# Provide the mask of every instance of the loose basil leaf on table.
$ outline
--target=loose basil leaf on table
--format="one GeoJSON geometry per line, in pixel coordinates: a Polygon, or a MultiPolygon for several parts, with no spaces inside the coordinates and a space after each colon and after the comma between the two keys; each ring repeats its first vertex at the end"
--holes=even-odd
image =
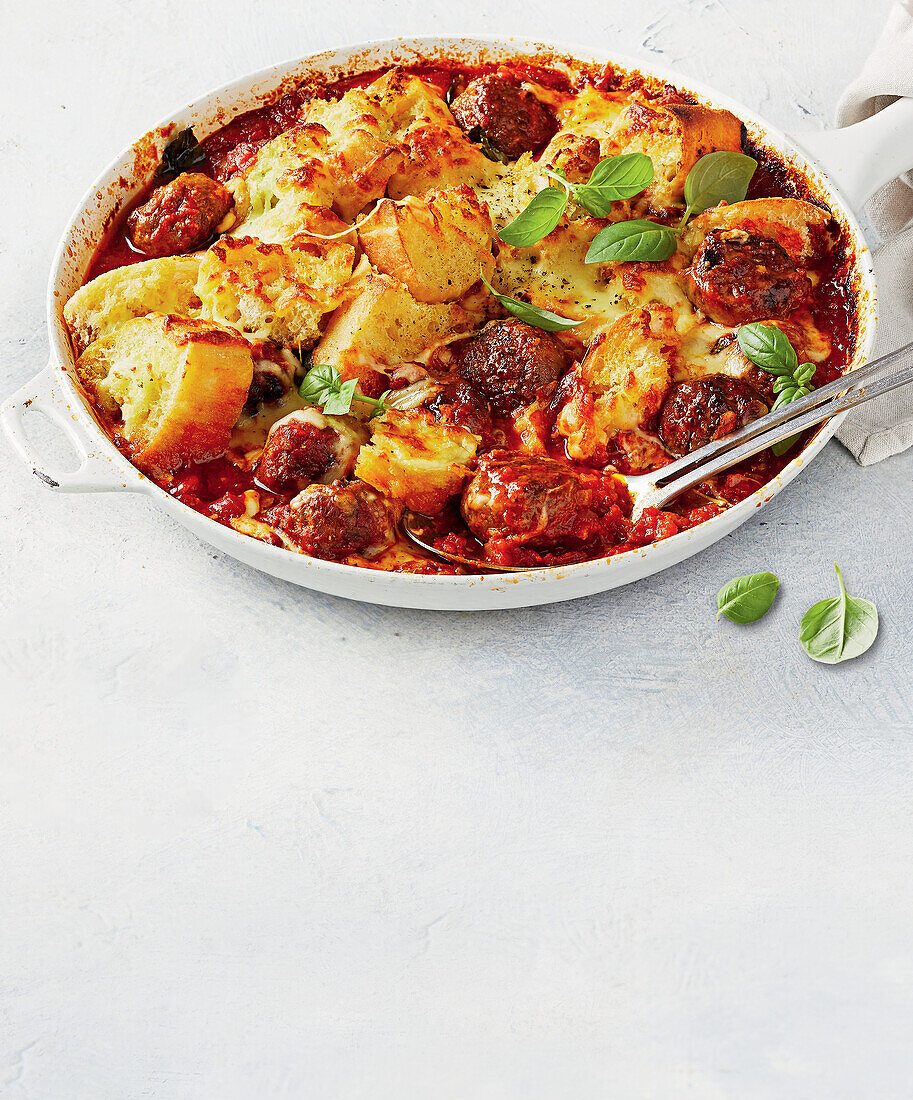
{"type": "Polygon", "coordinates": [[[575,200],[589,212],[598,217],[606,217],[610,215],[613,202],[631,198],[643,191],[654,179],[654,168],[651,158],[643,153],[628,153],[607,157],[598,163],[585,184],[574,185],[572,189],[575,200]]]}
{"type": "Polygon", "coordinates": [[[157,176],[177,175],[203,165],[207,158],[204,150],[197,140],[192,128],[185,128],[176,135],[163,150],[161,162],[157,172],[157,176]]]}
{"type": "Polygon", "coordinates": [[[672,256],[676,249],[676,232],[669,227],[652,221],[639,219],[614,223],[605,227],[596,234],[585,257],[585,263],[651,261],[662,261],[672,256]]]}
{"type": "Polygon", "coordinates": [[[735,578],[723,586],[717,593],[718,619],[722,614],[736,624],[747,624],[761,619],[771,607],[779,588],[779,579],[773,574],[767,571],[735,578]]]}
{"type": "Polygon", "coordinates": [[[700,157],[686,177],[684,188],[686,208],[681,224],[685,224],[693,216],[721,202],[732,203],[742,201],[745,197],[752,178],[757,168],[757,161],[746,154],[728,151],[715,151],[700,157]]]}
{"type": "Polygon", "coordinates": [[[870,601],[847,595],[840,568],[834,563],[840,589],[839,596],[817,602],[803,616],[800,628],[800,641],[808,656],[820,663],[835,664],[857,657],[869,650],[877,635],[879,624],[877,608],[870,601]]]}
{"type": "Polygon", "coordinates": [[[529,247],[550,234],[557,225],[568,203],[568,191],[549,186],[538,192],[522,212],[499,232],[499,236],[502,241],[515,247],[529,247]]]}
{"type": "Polygon", "coordinates": [[[522,321],[532,326],[548,332],[557,332],[569,330],[580,325],[582,321],[568,319],[547,310],[541,309],[521,300],[496,292],[481,271],[480,280],[506,310],[522,321]]]}

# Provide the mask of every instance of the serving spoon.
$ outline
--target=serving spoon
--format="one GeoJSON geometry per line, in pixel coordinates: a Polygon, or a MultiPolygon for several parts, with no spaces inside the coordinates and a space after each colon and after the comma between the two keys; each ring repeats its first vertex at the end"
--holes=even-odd
{"type": "MultiPolygon", "coordinates": [[[[661,508],[707,479],[730,468],[778,442],[797,434],[835,415],[913,382],[913,363],[885,375],[888,369],[913,351],[913,341],[892,352],[752,422],[743,428],[708,444],[650,473],[626,476],[624,480],[634,500],[632,520],[636,521],[648,507],[661,508]]],[[[429,520],[407,509],[401,519],[402,531],[413,543],[432,555],[456,564],[498,572],[526,572],[534,568],[557,568],[561,565],[533,566],[514,566],[496,565],[483,559],[439,550],[432,545],[428,534],[429,520]]]]}

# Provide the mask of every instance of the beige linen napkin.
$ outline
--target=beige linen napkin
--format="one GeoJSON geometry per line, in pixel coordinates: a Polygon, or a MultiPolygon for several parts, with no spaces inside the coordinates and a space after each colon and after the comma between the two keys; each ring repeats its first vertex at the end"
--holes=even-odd
{"type": "MultiPolygon", "coordinates": [[[[885,354],[913,339],[913,187],[909,174],[880,189],[865,207],[867,214],[881,241],[872,241],[876,278],[879,292],[878,325],[875,355],[885,354]]],[[[900,96],[913,96],[913,14],[909,6],[911,0],[893,6],[885,30],[855,81],[846,90],[837,108],[837,126],[851,125],[883,109],[900,96]]],[[[870,465],[913,446],[913,387],[907,387],[866,404],[850,413],[836,435],[862,465],[870,465]]]]}

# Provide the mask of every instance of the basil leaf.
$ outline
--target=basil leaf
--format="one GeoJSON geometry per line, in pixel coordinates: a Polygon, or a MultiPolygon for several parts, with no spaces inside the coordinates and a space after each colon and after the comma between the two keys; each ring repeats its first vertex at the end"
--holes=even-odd
{"type": "Polygon", "coordinates": [[[718,618],[723,615],[735,623],[745,624],[757,621],[769,610],[777,594],[779,587],[779,579],[769,571],[759,573],[738,577],[725,584],[717,593],[718,618]]]}
{"type": "Polygon", "coordinates": [[[503,242],[516,247],[527,247],[533,245],[553,231],[557,225],[567,205],[568,199],[568,192],[548,186],[536,194],[531,201],[521,213],[499,232],[499,237],[503,242]]]}
{"type": "Polygon", "coordinates": [[[796,398],[798,391],[791,379],[788,386],[781,391],[771,407],[771,411],[774,411],[793,402],[796,398]]]}
{"type": "Polygon", "coordinates": [[[312,367],[306,374],[299,387],[299,395],[307,402],[314,405],[320,405],[324,397],[329,393],[338,392],[341,386],[341,376],[336,368],[328,364],[319,364],[312,367]]]}
{"type": "Polygon", "coordinates": [[[753,176],[757,168],[757,161],[746,154],[728,151],[715,151],[700,157],[689,172],[684,184],[684,194],[686,210],[682,221],[683,225],[690,217],[722,202],[733,203],[744,199],[753,176]]]}
{"type": "Polygon", "coordinates": [[[594,238],[585,257],[585,263],[612,262],[659,261],[668,259],[676,250],[676,234],[672,228],[647,220],[631,220],[612,224],[601,229],[594,238]]]}
{"type": "Polygon", "coordinates": [[[651,159],[645,153],[630,153],[607,157],[598,163],[586,184],[573,186],[575,200],[596,217],[606,217],[610,215],[612,202],[630,198],[640,193],[651,183],[654,177],[654,167],[651,159]]]}
{"type": "Polygon", "coordinates": [[[207,161],[206,153],[198,142],[192,128],[188,127],[178,133],[168,144],[163,151],[160,165],[156,176],[177,175],[203,165],[207,161]]]}
{"type": "Polygon", "coordinates": [[[341,384],[337,391],[326,393],[322,402],[322,407],[324,412],[331,415],[343,415],[350,411],[358,379],[353,378],[341,384]]]}
{"type": "Polygon", "coordinates": [[[848,596],[839,567],[834,563],[840,587],[840,593],[837,597],[820,601],[811,607],[802,618],[800,629],[800,641],[807,654],[814,660],[823,663],[834,664],[857,657],[867,651],[875,640],[879,625],[877,608],[869,600],[848,596]]]}
{"type": "Polygon", "coordinates": [[[394,390],[388,389],[381,393],[376,406],[369,416],[369,420],[381,415],[386,412],[388,407],[387,402],[388,398],[393,394],[394,390]]]}
{"type": "Polygon", "coordinates": [[[521,300],[500,294],[495,290],[480,271],[480,279],[486,287],[496,298],[503,307],[523,322],[547,332],[558,332],[568,330],[581,325],[582,321],[568,319],[547,310],[541,309],[521,300]]]}
{"type": "Polygon", "coordinates": [[[768,373],[780,376],[786,375],[793,376],[798,366],[798,359],[795,351],[783,331],[775,326],[756,322],[739,327],[737,337],[740,349],[750,361],[768,373]]]}
{"type": "Polygon", "coordinates": [[[800,439],[800,435],[793,435],[785,439],[771,445],[770,450],[775,456],[780,457],[784,454],[800,439]]]}

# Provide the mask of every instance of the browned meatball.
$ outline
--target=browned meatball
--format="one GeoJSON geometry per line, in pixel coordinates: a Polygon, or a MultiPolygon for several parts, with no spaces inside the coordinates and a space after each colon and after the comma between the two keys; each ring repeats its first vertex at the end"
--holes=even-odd
{"type": "Polygon", "coordinates": [[[739,230],[710,230],[693,258],[691,266],[684,274],[686,291],[694,304],[713,322],[732,326],[761,320],[784,318],[806,299],[813,287],[808,275],[796,265],[778,242],[739,230]]]}
{"type": "Polygon", "coordinates": [[[352,473],[360,446],[368,439],[368,431],[351,418],[327,417],[316,409],[305,409],[291,414],[272,425],[262,453],[255,467],[255,475],[258,482],[272,493],[295,494],[314,482],[332,482],[352,473]]]}
{"type": "Polygon", "coordinates": [[[627,501],[625,490],[613,477],[594,471],[579,471],[565,464],[548,458],[495,451],[479,460],[477,472],[465,488],[461,503],[462,515],[473,534],[485,544],[488,555],[496,560],[504,561],[505,548],[523,548],[543,552],[583,549],[594,552],[616,541],[624,524],[620,505],[627,501]]]}
{"type": "Polygon", "coordinates": [[[661,408],[658,432],[665,449],[674,455],[683,455],[733,432],[768,412],[768,407],[751,387],[741,380],[723,375],[714,375],[702,379],[676,383],[671,388],[661,408]]]}
{"type": "Polygon", "coordinates": [[[539,152],[558,130],[558,123],[552,111],[531,93],[514,83],[497,76],[490,74],[473,80],[453,101],[451,109],[457,124],[468,134],[477,126],[484,132],[491,143],[507,158],[516,159],[524,152],[539,152]]]}
{"type": "Polygon", "coordinates": [[[486,449],[491,446],[493,434],[492,414],[488,401],[473,387],[462,379],[457,381],[445,383],[441,390],[426,406],[437,420],[463,427],[479,437],[482,441],[482,448],[486,449]]]}
{"type": "Polygon", "coordinates": [[[295,497],[289,506],[280,506],[267,510],[263,518],[283,531],[296,546],[309,556],[335,561],[357,554],[369,558],[375,557],[394,542],[396,535],[393,508],[380,493],[361,481],[335,483],[325,486],[313,485],[295,497]]]}
{"type": "Polygon", "coordinates": [[[300,365],[294,354],[286,349],[265,350],[263,357],[255,358],[252,380],[243,412],[248,416],[255,415],[265,405],[279,401],[290,392],[294,384],[296,372],[300,365]]]}
{"type": "Polygon", "coordinates": [[[134,245],[150,257],[170,256],[189,252],[203,244],[212,234],[215,228],[233,207],[233,198],[230,192],[219,183],[202,174],[185,172],[169,183],[157,188],[145,204],[133,211],[128,220],[128,232],[134,245]]]}
{"type": "Polygon", "coordinates": [[[556,337],[513,318],[491,322],[476,335],[454,349],[456,370],[487,398],[496,412],[507,415],[521,405],[531,402],[542,387],[551,388],[566,371],[568,362],[564,347],[556,337]]]}

